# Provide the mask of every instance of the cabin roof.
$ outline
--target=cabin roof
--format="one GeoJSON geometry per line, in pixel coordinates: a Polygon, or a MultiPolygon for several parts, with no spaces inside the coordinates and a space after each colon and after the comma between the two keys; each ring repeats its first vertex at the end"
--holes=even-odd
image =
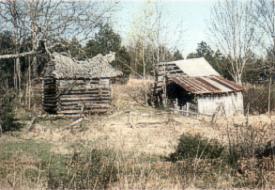
{"type": "Polygon", "coordinates": [[[83,78],[87,79],[98,78],[111,78],[120,76],[124,73],[112,67],[110,63],[111,62],[113,61],[115,57],[113,53],[103,56],[102,54],[98,54],[98,55],[90,59],[88,59],[84,61],[78,61],[68,56],[63,55],[55,52],[51,54],[51,61],[52,67],[48,67],[45,74],[47,76],[51,76],[57,79],[70,79],[83,78]]]}
{"type": "Polygon", "coordinates": [[[194,58],[190,59],[182,60],[167,62],[161,62],[160,65],[165,65],[174,64],[184,73],[189,76],[193,77],[204,76],[208,76],[213,75],[220,76],[220,75],[205,59],[205,58],[201,57],[203,58],[194,58]]]}
{"type": "Polygon", "coordinates": [[[243,87],[239,85],[234,82],[230,81],[219,76],[215,76],[214,75],[210,76],[194,77],[182,76],[170,77],[168,83],[175,83],[180,86],[187,91],[193,94],[198,94],[196,95],[205,94],[217,94],[235,92],[239,92],[243,91],[243,87]]]}

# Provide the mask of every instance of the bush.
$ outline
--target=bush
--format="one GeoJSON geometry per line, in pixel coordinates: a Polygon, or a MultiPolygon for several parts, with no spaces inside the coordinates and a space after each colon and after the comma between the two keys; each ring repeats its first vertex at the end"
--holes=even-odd
{"type": "Polygon", "coordinates": [[[17,122],[15,118],[14,107],[14,94],[9,92],[0,92],[2,95],[0,98],[0,124],[2,132],[10,131],[14,131],[19,129],[21,127],[19,123],[17,122]]]}
{"type": "Polygon", "coordinates": [[[199,135],[194,136],[190,135],[187,135],[183,134],[180,139],[180,141],[177,148],[175,152],[170,155],[169,160],[174,161],[191,158],[198,158],[205,159],[207,158],[212,159],[219,158],[221,157],[223,153],[225,148],[221,145],[215,140],[209,140],[204,138],[199,135]]]}
{"type": "Polygon", "coordinates": [[[272,135],[273,127],[272,125],[266,124],[261,123],[257,125],[253,125],[249,124],[249,122],[248,117],[246,121],[247,122],[240,124],[236,124],[232,127],[227,129],[228,143],[228,160],[229,160],[231,164],[235,164],[240,159],[246,158],[246,159],[254,157],[258,155],[266,153],[264,151],[264,150],[268,151],[271,147],[265,147],[266,142],[268,139],[272,139],[272,135]]]}
{"type": "MultiPolygon", "coordinates": [[[[247,107],[248,107],[249,104],[249,109],[250,113],[257,113],[262,114],[267,112],[268,110],[268,86],[266,83],[265,85],[249,86],[246,87],[246,91],[244,93],[244,106],[247,107]]],[[[275,106],[275,93],[272,93],[271,102],[271,109],[274,110],[275,106]]],[[[271,88],[274,89],[274,87],[271,88]]]]}
{"type": "Polygon", "coordinates": [[[81,154],[75,153],[70,159],[61,157],[52,161],[52,165],[49,169],[48,176],[48,188],[51,189],[98,189],[107,188],[108,184],[112,182],[117,180],[117,169],[114,164],[115,154],[107,150],[103,151],[94,149],[90,153],[86,154],[81,154]]]}

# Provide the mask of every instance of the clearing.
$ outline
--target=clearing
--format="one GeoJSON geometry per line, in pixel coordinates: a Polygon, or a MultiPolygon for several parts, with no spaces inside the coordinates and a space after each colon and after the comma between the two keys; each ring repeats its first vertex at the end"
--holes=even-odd
{"type": "MultiPolygon", "coordinates": [[[[71,126],[73,120],[69,119],[47,118],[38,118],[31,128],[24,127],[21,131],[3,135],[0,139],[1,162],[6,164],[0,167],[0,174],[5,177],[0,180],[2,187],[9,188],[25,189],[21,187],[34,188],[44,188],[50,184],[41,177],[37,179],[36,174],[30,178],[25,172],[26,168],[34,168],[40,172],[39,164],[41,160],[47,161],[54,155],[68,156],[77,154],[94,149],[103,150],[107,149],[116,152],[119,158],[117,165],[123,171],[116,183],[109,185],[109,189],[176,189],[200,187],[231,188],[234,183],[223,175],[214,177],[215,181],[213,185],[205,183],[210,179],[206,178],[195,181],[189,180],[183,182],[175,170],[174,165],[169,162],[165,161],[165,157],[174,152],[179,142],[179,139],[182,134],[189,134],[193,135],[198,134],[209,139],[216,139],[223,144],[228,143],[228,135],[232,135],[237,126],[245,125],[247,122],[258,128],[257,130],[261,131],[265,130],[264,136],[260,138],[266,142],[270,140],[274,137],[274,130],[269,130],[275,118],[274,115],[270,118],[265,115],[249,116],[248,121],[246,117],[238,115],[230,118],[218,117],[215,122],[211,122],[211,118],[203,117],[194,118],[190,117],[185,117],[178,114],[170,113],[164,110],[158,110],[144,105],[146,93],[149,87],[150,81],[131,80],[125,85],[114,85],[113,90],[113,109],[106,115],[95,115],[87,117],[75,125],[71,126]],[[128,171],[129,168],[139,167],[139,172],[134,174],[128,171]],[[25,180],[26,176],[32,180],[25,180]],[[270,132],[266,133],[267,128],[270,132]]],[[[30,121],[29,113],[19,108],[17,112],[18,117],[22,123],[28,124],[30,121]]]]}

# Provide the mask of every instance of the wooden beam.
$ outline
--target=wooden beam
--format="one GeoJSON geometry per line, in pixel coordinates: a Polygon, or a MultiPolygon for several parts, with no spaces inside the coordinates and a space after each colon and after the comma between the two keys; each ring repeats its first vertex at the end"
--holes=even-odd
{"type": "Polygon", "coordinates": [[[27,56],[36,54],[38,52],[34,51],[28,51],[30,52],[26,52],[17,54],[12,54],[0,55],[0,60],[9,59],[13,59],[27,56]]]}

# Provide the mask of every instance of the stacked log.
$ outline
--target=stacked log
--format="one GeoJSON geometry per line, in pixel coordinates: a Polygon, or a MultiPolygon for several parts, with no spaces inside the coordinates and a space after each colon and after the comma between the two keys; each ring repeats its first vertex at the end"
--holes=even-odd
{"type": "Polygon", "coordinates": [[[42,86],[43,90],[42,98],[43,106],[44,110],[50,113],[56,113],[57,109],[56,110],[57,100],[57,96],[56,91],[57,93],[56,80],[53,78],[44,78],[42,86]]]}
{"type": "Polygon", "coordinates": [[[162,92],[164,87],[166,84],[165,78],[169,76],[174,76],[181,75],[184,73],[175,65],[177,64],[171,63],[159,63],[161,64],[157,64],[157,77],[155,83],[155,90],[154,88],[155,93],[157,93],[162,92]]]}
{"type": "Polygon", "coordinates": [[[109,82],[109,79],[104,79],[82,80],[58,80],[57,83],[58,90],[57,103],[57,114],[64,116],[80,116],[83,114],[88,114],[103,113],[107,112],[110,107],[111,99],[111,90],[109,82]]]}

